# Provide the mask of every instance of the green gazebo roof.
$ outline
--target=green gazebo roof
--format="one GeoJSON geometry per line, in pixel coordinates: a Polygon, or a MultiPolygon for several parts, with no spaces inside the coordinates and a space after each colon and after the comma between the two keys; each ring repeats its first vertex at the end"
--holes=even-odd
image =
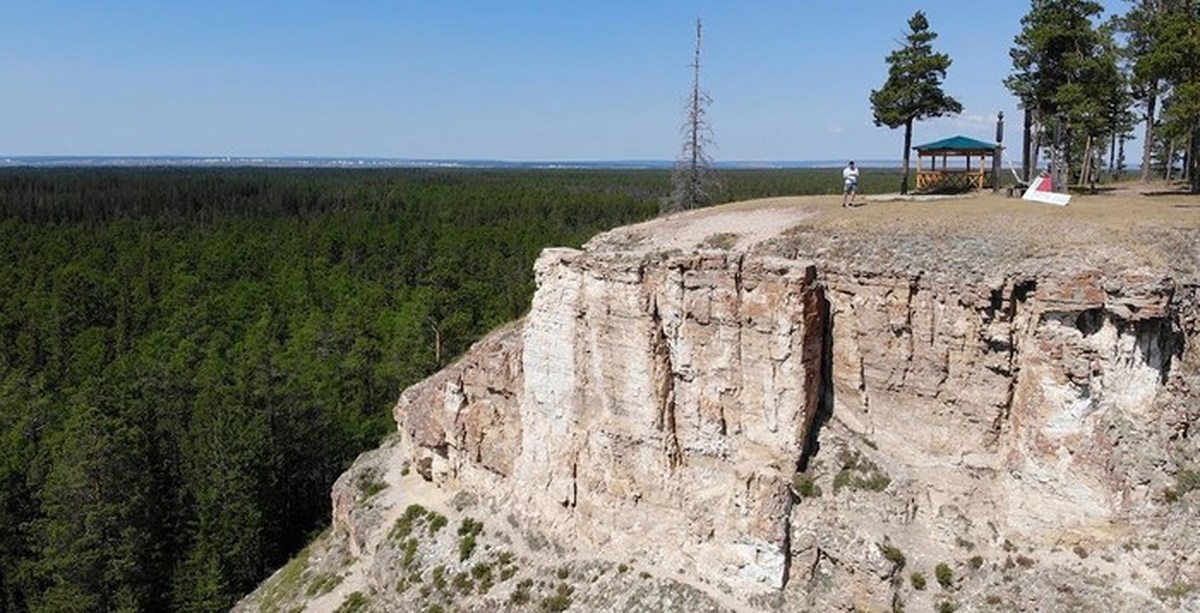
{"type": "Polygon", "coordinates": [[[998,144],[978,140],[960,135],[948,138],[917,146],[913,148],[920,152],[993,152],[998,144]]]}

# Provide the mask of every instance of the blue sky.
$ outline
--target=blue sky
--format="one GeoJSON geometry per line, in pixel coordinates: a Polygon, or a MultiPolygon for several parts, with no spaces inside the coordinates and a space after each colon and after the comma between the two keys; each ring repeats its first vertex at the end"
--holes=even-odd
{"type": "MultiPolygon", "coordinates": [[[[917,124],[916,144],[958,133],[991,139],[996,111],[1006,112],[1008,144],[1019,140],[1019,113],[1001,81],[1011,71],[1008,50],[1029,2],[1014,0],[995,2],[864,0],[855,3],[764,0],[759,2],[620,0],[346,0],[339,2],[256,0],[0,0],[0,155],[126,155],[359,156],[525,160],[673,159],[678,152],[696,16],[704,20],[703,85],[713,98],[710,113],[717,160],[899,159],[902,133],[872,126],[868,94],[886,79],[884,56],[899,44],[913,11],[924,10],[939,37],[934,46],[954,58],[945,87],[966,106],[962,116],[917,124]]],[[[1125,8],[1121,0],[1105,0],[1110,10],[1125,8]]]]}

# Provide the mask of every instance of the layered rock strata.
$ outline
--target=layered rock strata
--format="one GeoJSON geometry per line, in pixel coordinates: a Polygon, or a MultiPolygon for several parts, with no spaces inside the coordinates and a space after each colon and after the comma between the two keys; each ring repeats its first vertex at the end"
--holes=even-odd
{"type": "Polygon", "coordinates": [[[1016,208],[1011,200],[980,198],[927,204],[911,202],[846,211],[817,199],[768,201],[686,213],[601,235],[582,250],[548,249],[536,264],[538,288],[529,315],[482,340],[452,366],[404,391],[394,411],[399,433],[386,447],[364,455],[334,486],[334,529],[322,540],[328,551],[346,552],[309,565],[312,576],[346,576],[329,603],[361,590],[379,610],[415,609],[431,602],[475,611],[542,606],[522,596],[521,581],[547,584],[590,567],[589,578],[574,585],[574,602],[590,610],[1027,610],[1200,610],[1200,296],[1200,237],[1191,200],[1137,199],[1139,232],[1130,234],[1129,200],[1082,200],[1068,209],[1016,208]],[[470,576],[483,561],[454,551],[463,536],[424,534],[420,543],[392,538],[405,507],[420,503],[457,521],[484,517],[493,558],[512,551],[524,569],[481,594],[437,588],[438,578],[470,576]],[[446,501],[461,497],[477,502],[467,512],[446,501]]]}
{"type": "MultiPolygon", "coordinates": [[[[551,249],[537,263],[538,290],[528,317],[482,342],[454,366],[405,391],[395,409],[405,454],[425,478],[446,489],[470,491],[561,543],[599,558],[638,560],[748,602],[758,594],[781,593],[812,606],[886,608],[901,596],[896,564],[883,550],[920,552],[929,559],[951,559],[964,542],[996,559],[1017,542],[1029,549],[1074,546],[1117,551],[1151,523],[1158,531],[1174,511],[1161,501],[1194,448],[1197,407],[1190,385],[1195,372],[1196,288],[1144,273],[1105,274],[1096,269],[1050,274],[1011,274],[967,282],[953,276],[885,274],[783,257],[722,251],[648,255],[551,249]]],[[[1200,558],[1194,552],[1155,564],[1132,561],[1141,577],[1130,586],[1135,601],[1156,587],[1200,580],[1200,558]]]]}

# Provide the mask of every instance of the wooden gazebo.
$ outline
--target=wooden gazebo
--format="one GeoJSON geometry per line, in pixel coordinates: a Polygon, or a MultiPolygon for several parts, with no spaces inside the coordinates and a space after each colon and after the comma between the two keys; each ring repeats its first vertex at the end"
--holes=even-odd
{"type": "Polygon", "coordinates": [[[982,189],[989,185],[989,179],[991,164],[989,160],[998,154],[998,145],[962,136],[952,137],[914,147],[917,153],[917,167],[916,190],[924,191],[970,189],[982,189]],[[956,162],[960,159],[965,159],[965,164],[950,166],[951,158],[956,162]]]}

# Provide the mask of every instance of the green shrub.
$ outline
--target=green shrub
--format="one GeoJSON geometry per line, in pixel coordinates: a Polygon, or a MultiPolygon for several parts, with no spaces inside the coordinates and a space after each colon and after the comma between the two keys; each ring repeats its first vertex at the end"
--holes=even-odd
{"type": "Polygon", "coordinates": [[[477,545],[475,535],[469,534],[461,538],[459,545],[459,561],[466,561],[473,553],[477,545]]]}
{"type": "Polygon", "coordinates": [[[361,591],[355,591],[349,595],[346,599],[333,613],[356,613],[365,609],[369,604],[369,600],[361,591]]]}
{"type": "Polygon", "coordinates": [[[925,590],[927,585],[926,577],[920,572],[913,572],[910,578],[911,583],[914,589],[921,591],[925,590]]]}
{"type": "Polygon", "coordinates": [[[410,538],[403,543],[403,554],[401,564],[404,568],[409,569],[416,566],[417,560],[416,561],[419,543],[416,539],[410,538]]]}
{"type": "Polygon", "coordinates": [[[389,533],[389,539],[396,539],[396,540],[408,538],[417,524],[424,519],[427,512],[425,508],[420,505],[412,504],[406,508],[405,513],[397,519],[392,529],[389,533]]]}
{"type": "Polygon", "coordinates": [[[316,576],[309,585],[306,591],[307,595],[311,597],[319,596],[330,592],[344,580],[342,575],[334,573],[324,573],[316,576]]]}
{"type": "Polygon", "coordinates": [[[534,582],[530,579],[524,579],[518,583],[516,587],[509,597],[508,602],[514,605],[523,605],[529,603],[531,599],[530,591],[534,582]]]}
{"type": "Polygon", "coordinates": [[[574,591],[573,587],[565,583],[559,583],[554,594],[545,597],[539,602],[542,610],[556,613],[567,610],[573,602],[572,596],[574,591]]]}
{"type": "Polygon", "coordinates": [[[806,473],[797,473],[793,478],[793,488],[795,492],[801,499],[819,497],[822,493],[821,489],[816,483],[814,478],[810,475],[806,473]]]}
{"type": "Polygon", "coordinates": [[[983,566],[985,559],[981,556],[977,555],[972,557],[968,560],[968,566],[974,570],[978,570],[983,566]]]}
{"type": "Polygon", "coordinates": [[[470,557],[476,548],[476,537],[482,532],[483,524],[469,517],[463,519],[457,532],[460,537],[459,550],[459,557],[460,561],[464,561],[470,557]]]}
{"type": "Polygon", "coordinates": [[[454,578],[451,584],[454,589],[461,594],[468,595],[474,590],[474,583],[467,572],[459,572],[454,578]]]}
{"type": "Polygon", "coordinates": [[[893,564],[894,569],[893,572],[899,572],[906,566],[906,557],[900,549],[890,544],[881,544],[877,543],[878,548],[886,559],[893,564]]]}
{"type": "Polygon", "coordinates": [[[833,484],[835,493],[846,486],[852,489],[879,492],[884,491],[890,483],[890,478],[879,466],[856,451],[844,450],[839,453],[839,460],[842,465],[841,469],[835,476],[833,484]]]}
{"type": "Polygon", "coordinates": [[[431,512],[429,516],[428,530],[431,535],[435,534],[448,524],[448,519],[439,513],[431,512]]]}
{"type": "Polygon", "coordinates": [[[942,601],[937,605],[936,610],[939,613],[954,613],[958,607],[953,603],[949,601],[942,601]]]}
{"type": "Polygon", "coordinates": [[[493,571],[491,565],[486,563],[481,562],[474,565],[471,569],[471,576],[478,582],[480,593],[487,593],[493,585],[493,571]]]}
{"type": "Polygon", "coordinates": [[[952,587],[954,578],[952,569],[946,563],[939,563],[935,568],[935,576],[939,584],[944,588],[948,589],[952,587]]]}

